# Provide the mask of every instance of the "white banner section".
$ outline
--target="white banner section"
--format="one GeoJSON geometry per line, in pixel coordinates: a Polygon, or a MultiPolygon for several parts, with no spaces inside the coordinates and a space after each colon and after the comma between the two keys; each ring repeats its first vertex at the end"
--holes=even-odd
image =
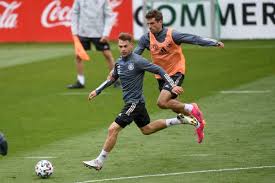
{"type": "MultiPolygon", "coordinates": [[[[275,38],[275,0],[218,0],[219,8],[215,8],[214,1],[208,0],[184,1],[177,0],[173,1],[153,0],[147,0],[147,5],[162,12],[164,19],[164,25],[167,27],[171,27],[181,32],[199,35],[203,37],[217,37],[223,39],[264,39],[275,38]]],[[[143,19],[142,0],[135,0],[133,3],[134,27],[134,38],[138,40],[143,33],[143,19]]]]}

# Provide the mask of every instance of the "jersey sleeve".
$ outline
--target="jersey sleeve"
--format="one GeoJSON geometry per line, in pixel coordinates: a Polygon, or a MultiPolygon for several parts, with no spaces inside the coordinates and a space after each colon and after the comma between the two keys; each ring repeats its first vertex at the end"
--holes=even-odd
{"type": "Polygon", "coordinates": [[[134,51],[134,53],[141,55],[142,55],[142,54],[146,48],[147,49],[149,50],[150,43],[149,38],[149,34],[145,34],[139,39],[138,44],[134,51]]]}
{"type": "Polygon", "coordinates": [[[213,39],[200,37],[200,36],[190,34],[182,33],[179,32],[175,30],[173,30],[172,35],[172,37],[175,43],[179,45],[182,43],[195,44],[195,45],[206,46],[216,46],[218,45],[218,41],[213,39]]]}
{"type": "Polygon", "coordinates": [[[115,64],[115,66],[113,70],[111,72],[111,77],[109,78],[105,81],[99,86],[96,88],[96,92],[98,96],[105,88],[106,88],[112,85],[119,77],[117,70],[117,64],[115,64]]]}
{"type": "Polygon", "coordinates": [[[71,31],[73,35],[78,35],[78,28],[79,20],[80,12],[80,8],[79,1],[77,0],[75,0],[72,7],[71,20],[72,18],[71,23],[71,31]]]}
{"type": "Polygon", "coordinates": [[[138,67],[142,70],[143,70],[156,74],[160,75],[162,79],[166,81],[171,87],[175,86],[175,83],[174,82],[169,76],[162,68],[157,65],[154,64],[143,58],[141,59],[136,63],[138,63],[138,67]]]}
{"type": "Polygon", "coordinates": [[[119,77],[118,72],[118,68],[117,70],[118,65],[116,62],[115,65],[112,71],[111,70],[112,74],[111,77],[112,77],[115,82],[119,77]]]}

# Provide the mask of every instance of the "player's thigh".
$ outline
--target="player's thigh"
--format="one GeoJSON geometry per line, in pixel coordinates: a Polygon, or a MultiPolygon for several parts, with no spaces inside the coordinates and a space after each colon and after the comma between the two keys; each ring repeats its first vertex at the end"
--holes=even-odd
{"type": "Polygon", "coordinates": [[[144,103],[139,103],[135,111],[134,112],[134,121],[136,125],[140,128],[141,128],[148,125],[150,122],[150,117],[144,103]]]}
{"type": "Polygon", "coordinates": [[[136,104],[132,103],[134,104],[126,104],[119,114],[118,115],[115,120],[115,124],[116,122],[120,127],[125,128],[128,124],[129,126],[134,119],[133,112],[135,110],[136,104]]]}
{"type": "Polygon", "coordinates": [[[90,38],[78,36],[81,44],[82,44],[82,45],[85,51],[86,50],[91,50],[91,42],[90,38]]]}
{"type": "Polygon", "coordinates": [[[110,50],[110,46],[108,42],[100,42],[100,38],[91,38],[91,40],[95,47],[97,51],[101,51],[110,50]]]}
{"type": "Polygon", "coordinates": [[[108,129],[109,133],[113,133],[113,134],[117,133],[122,129],[123,129],[120,125],[115,122],[112,122],[108,129]]]}
{"type": "MultiPolygon", "coordinates": [[[[158,100],[158,104],[160,102],[164,102],[170,99],[174,99],[177,98],[177,94],[176,94],[172,92],[172,88],[169,83],[163,81],[164,80],[159,80],[159,88],[161,87],[161,92],[158,100]],[[170,95],[167,93],[168,91],[170,94],[170,95]],[[160,84],[161,84],[163,85],[160,86],[160,84]],[[164,84],[162,83],[164,82],[164,84]]],[[[181,86],[183,82],[184,78],[184,75],[181,73],[176,73],[175,75],[171,76],[172,79],[177,86],[181,86]]]]}
{"type": "Polygon", "coordinates": [[[171,91],[164,89],[162,89],[160,93],[157,101],[158,105],[160,105],[168,102],[173,96],[171,91]]]}

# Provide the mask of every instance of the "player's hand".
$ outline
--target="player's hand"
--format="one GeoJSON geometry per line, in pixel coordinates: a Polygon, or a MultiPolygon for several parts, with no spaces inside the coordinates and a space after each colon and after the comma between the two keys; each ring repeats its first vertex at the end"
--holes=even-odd
{"type": "Polygon", "coordinates": [[[218,42],[217,45],[217,47],[222,48],[224,48],[224,43],[222,42],[218,42]]]}
{"type": "Polygon", "coordinates": [[[174,86],[172,90],[172,92],[178,95],[179,95],[183,92],[183,88],[179,86],[174,86]]]}
{"type": "Polygon", "coordinates": [[[97,96],[96,90],[94,90],[91,92],[90,93],[88,97],[89,102],[91,100],[97,96]]]}
{"type": "Polygon", "coordinates": [[[105,43],[108,42],[108,37],[106,36],[102,36],[100,40],[101,43],[105,43]]]}

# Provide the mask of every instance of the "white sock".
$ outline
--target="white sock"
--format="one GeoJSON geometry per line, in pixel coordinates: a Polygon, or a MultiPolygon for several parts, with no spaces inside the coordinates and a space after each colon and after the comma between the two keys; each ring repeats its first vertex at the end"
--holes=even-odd
{"type": "Polygon", "coordinates": [[[83,86],[85,83],[85,79],[84,75],[77,75],[77,79],[83,86]]]}
{"type": "Polygon", "coordinates": [[[168,127],[174,125],[182,124],[182,122],[176,118],[172,118],[170,119],[166,119],[166,126],[168,127]]]}
{"type": "Polygon", "coordinates": [[[185,104],[184,106],[184,110],[188,113],[190,114],[192,112],[193,106],[192,104],[185,104]]]}
{"type": "Polygon", "coordinates": [[[101,152],[99,155],[96,159],[97,159],[102,163],[107,159],[108,153],[109,152],[106,152],[103,148],[101,152]]]}

